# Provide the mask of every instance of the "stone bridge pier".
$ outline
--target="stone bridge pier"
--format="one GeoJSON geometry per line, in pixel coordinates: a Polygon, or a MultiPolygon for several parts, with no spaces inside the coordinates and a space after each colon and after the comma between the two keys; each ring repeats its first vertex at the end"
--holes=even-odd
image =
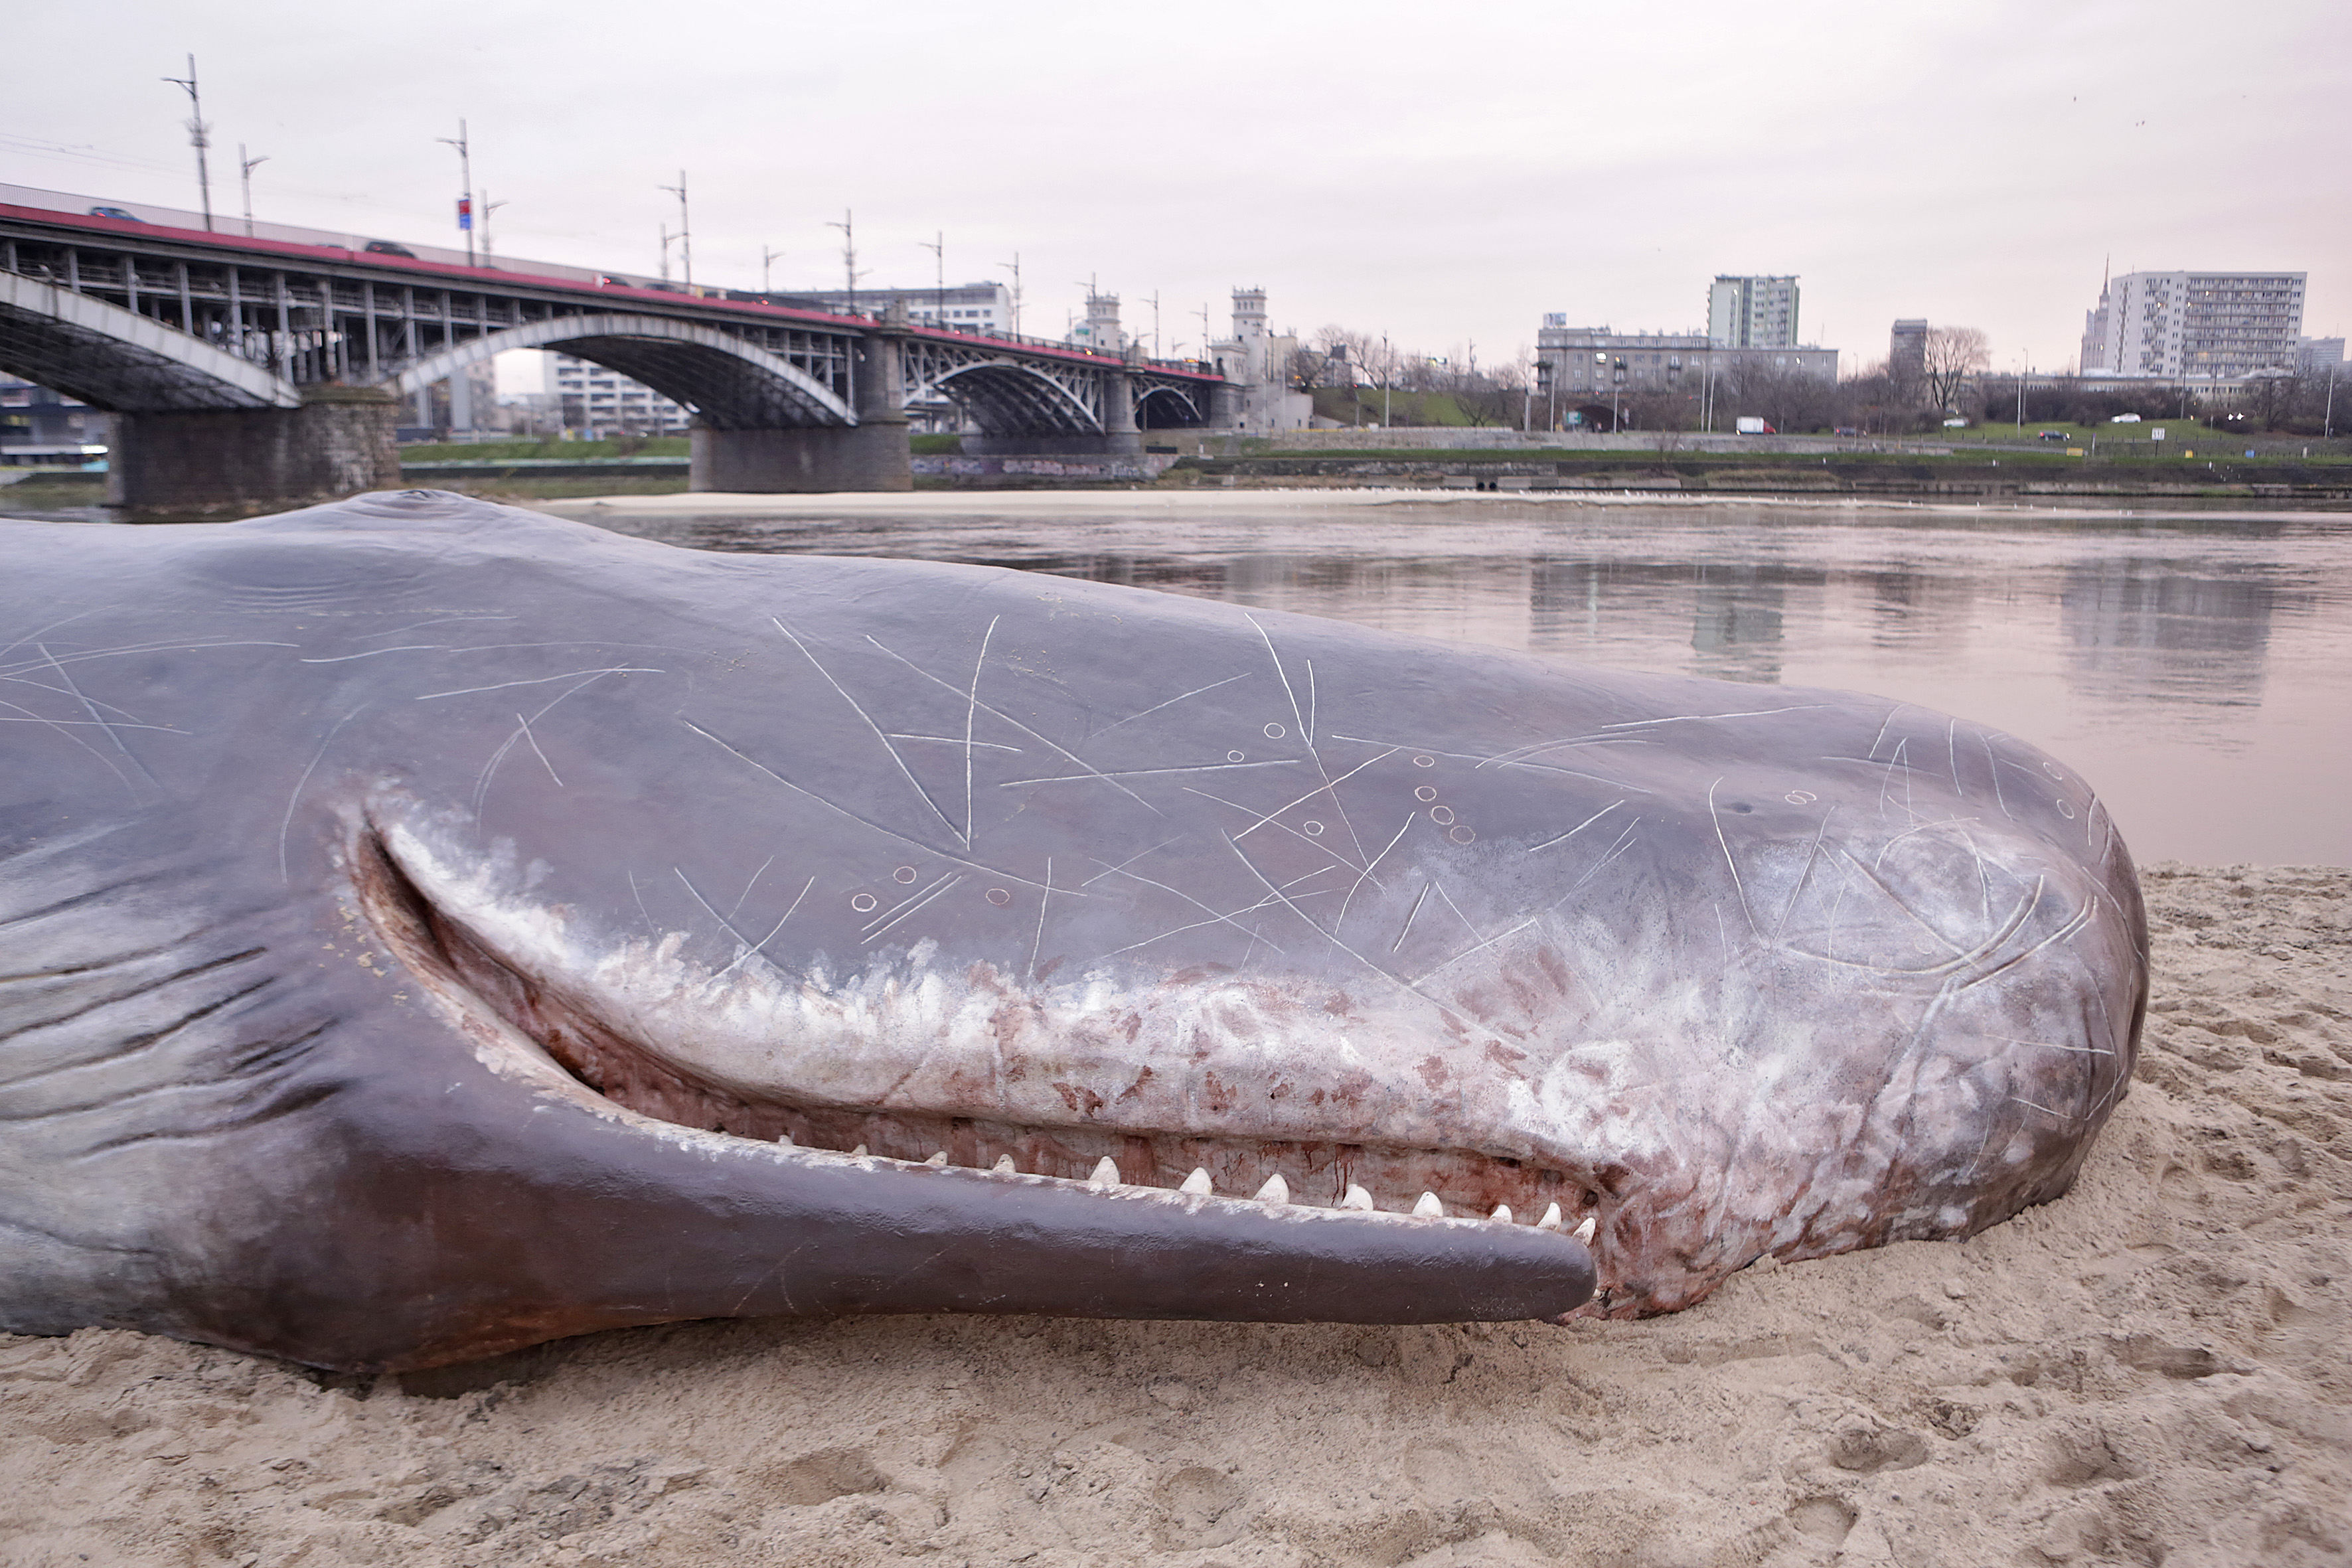
{"type": "Polygon", "coordinates": [[[699,417],[690,429],[689,490],[764,493],[912,490],[909,419],[904,412],[901,382],[903,311],[866,334],[853,353],[856,425],[732,428],[699,417]]]}
{"type": "Polygon", "coordinates": [[[107,503],[128,521],[198,519],[323,503],[365,490],[398,488],[401,475],[395,436],[400,399],[383,388],[321,384],[301,387],[296,405],[115,414],[110,444],[107,503]]]}

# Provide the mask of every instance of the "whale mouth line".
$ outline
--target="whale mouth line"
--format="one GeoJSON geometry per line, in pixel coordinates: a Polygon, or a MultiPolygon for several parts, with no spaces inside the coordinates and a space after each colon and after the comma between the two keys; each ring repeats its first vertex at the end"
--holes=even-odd
{"type": "Polygon", "coordinates": [[[1528,1161],[1472,1152],[1085,1124],[1040,1126],[952,1110],[814,1104],[723,1087],[615,1028],[554,978],[526,973],[493,952],[459,917],[434,903],[371,825],[355,834],[349,868],[361,908],[400,961],[424,984],[476,1018],[492,1021],[583,1089],[652,1121],[819,1154],[846,1155],[869,1165],[961,1169],[965,1173],[1072,1184],[1129,1196],[1251,1199],[1339,1218],[1516,1224],[1592,1237],[1600,1195],[1576,1176],[1528,1161]]]}

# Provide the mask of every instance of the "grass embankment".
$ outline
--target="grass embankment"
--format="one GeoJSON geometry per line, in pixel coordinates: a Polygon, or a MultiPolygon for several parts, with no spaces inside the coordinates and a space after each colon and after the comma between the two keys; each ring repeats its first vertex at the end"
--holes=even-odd
{"type": "Polygon", "coordinates": [[[495,462],[559,460],[583,462],[634,458],[687,458],[689,454],[689,440],[683,436],[607,439],[595,441],[543,439],[473,443],[418,443],[399,447],[402,463],[445,462],[495,462]]]}
{"type": "Polygon", "coordinates": [[[106,495],[106,475],[97,472],[62,472],[54,474],[43,473],[0,486],[0,512],[13,515],[65,512],[102,505],[106,495]]]}
{"type": "Polygon", "coordinates": [[[1379,426],[1384,424],[1389,427],[1421,426],[1456,427],[1495,426],[1496,420],[1475,416],[1448,393],[1392,391],[1385,395],[1377,388],[1324,387],[1312,392],[1315,415],[1348,426],[1379,426]]]}
{"type": "Polygon", "coordinates": [[[2196,420],[2149,418],[2137,424],[2046,422],[2020,425],[1988,421],[1921,437],[1964,447],[1976,446],[2042,445],[2062,452],[2071,445],[2100,457],[2208,460],[2226,458],[2242,461],[2251,447],[2258,460],[2271,458],[2316,462],[2352,461],[2352,438],[2221,431],[2196,420]],[[2063,441],[2041,441],[2044,431],[2060,433],[2063,441]],[[2158,429],[2166,432],[2162,440],[2153,436],[2158,429]]]}

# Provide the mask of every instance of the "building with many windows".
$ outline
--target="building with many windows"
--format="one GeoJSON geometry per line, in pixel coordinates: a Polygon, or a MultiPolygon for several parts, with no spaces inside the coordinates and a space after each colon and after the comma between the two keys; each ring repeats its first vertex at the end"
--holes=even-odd
{"type": "Polygon", "coordinates": [[[580,432],[584,438],[682,434],[689,427],[690,411],[641,383],[600,365],[557,351],[523,350],[499,356],[496,384],[499,396],[510,413],[520,410],[551,419],[560,428],[580,432]]]}
{"type": "Polygon", "coordinates": [[[2260,372],[2293,370],[2298,363],[2306,273],[2296,272],[2209,271],[2129,272],[2105,284],[2097,305],[2087,313],[2079,369],[2085,375],[2225,382],[2260,372]]]}
{"type": "Polygon", "coordinates": [[[1799,291],[1796,276],[1717,276],[1709,290],[1707,336],[1716,347],[1790,349],[1799,345],[1799,291]]]}
{"type": "Polygon", "coordinates": [[[1705,398],[1715,385],[1753,373],[1801,374],[1833,381],[1837,375],[1839,350],[1816,347],[1728,348],[1716,344],[1711,334],[1617,332],[1607,327],[1569,327],[1565,314],[1549,314],[1538,332],[1537,351],[1537,394],[1553,411],[1556,423],[1571,423],[1567,415],[1589,406],[1613,408],[1612,399],[1633,395],[1680,393],[1705,398]]]}
{"type": "Polygon", "coordinates": [[[766,297],[777,304],[834,311],[878,315],[894,304],[902,306],[911,322],[988,334],[1017,331],[1011,291],[1000,282],[979,282],[943,287],[857,289],[853,295],[847,289],[780,291],[766,297]]]}

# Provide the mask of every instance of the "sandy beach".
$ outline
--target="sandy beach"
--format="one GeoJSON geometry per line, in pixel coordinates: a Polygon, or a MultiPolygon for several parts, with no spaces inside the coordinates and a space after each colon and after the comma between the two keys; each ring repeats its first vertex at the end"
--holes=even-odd
{"type": "Polygon", "coordinates": [[[1975,1237],[1746,1271],[1696,1310],[1644,1322],[1373,1329],[932,1319],[694,1324],[604,1335],[431,1374],[353,1380],[120,1331],[0,1340],[0,1560],[13,1567],[339,1564],[1037,1564],[1685,1567],[1739,1564],[2315,1564],[2352,1559],[2352,871],[2159,867],[2146,875],[2156,938],[2155,995],[2137,1079],[2069,1196],[1975,1237]]]}

